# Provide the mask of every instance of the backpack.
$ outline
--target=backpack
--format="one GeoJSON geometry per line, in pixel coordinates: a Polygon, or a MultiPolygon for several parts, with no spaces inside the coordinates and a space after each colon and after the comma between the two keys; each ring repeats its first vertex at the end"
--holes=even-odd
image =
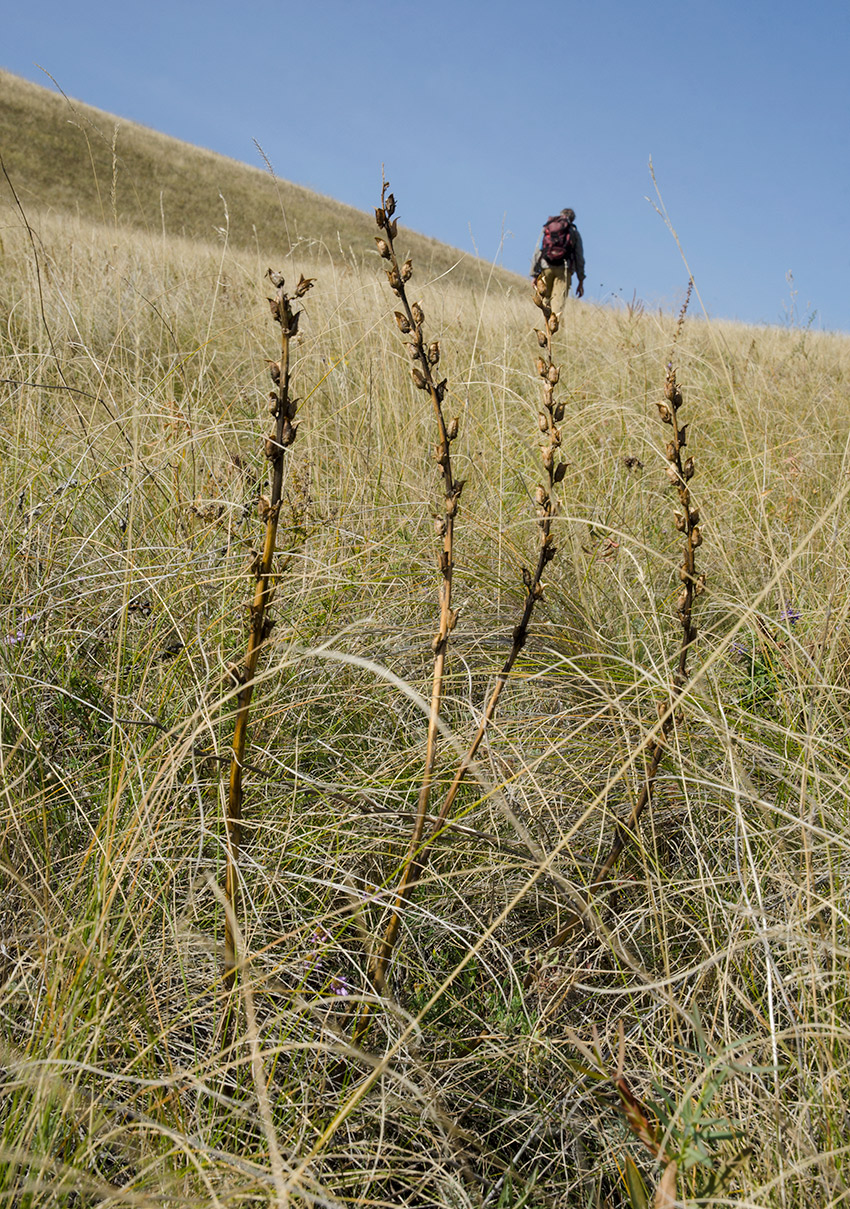
{"type": "Polygon", "coordinates": [[[570,223],[565,217],[558,215],[548,219],[543,229],[541,254],[550,265],[564,265],[571,256],[573,242],[570,223]]]}

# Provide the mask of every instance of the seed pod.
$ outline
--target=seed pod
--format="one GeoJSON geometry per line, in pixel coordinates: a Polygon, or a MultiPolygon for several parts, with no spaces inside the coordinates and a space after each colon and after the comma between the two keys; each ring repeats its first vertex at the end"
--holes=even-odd
{"type": "Polygon", "coordinates": [[[403,282],[407,282],[412,275],[413,268],[412,261],[409,257],[402,266],[401,271],[401,278],[403,282]]]}
{"type": "Polygon", "coordinates": [[[411,308],[412,318],[417,325],[421,325],[424,321],[425,315],[420,303],[414,302],[411,308]]]}
{"type": "Polygon", "coordinates": [[[559,319],[557,313],[551,313],[547,321],[547,327],[549,332],[553,334],[557,332],[559,328],[559,319]]]}
{"type": "Polygon", "coordinates": [[[386,198],[384,203],[386,216],[389,218],[394,214],[396,207],[395,199],[393,194],[389,193],[386,198]]]}
{"type": "Polygon", "coordinates": [[[444,518],[437,518],[434,523],[435,532],[439,538],[445,535],[447,528],[446,523],[444,518]]]}
{"type": "Polygon", "coordinates": [[[394,266],[386,271],[388,282],[392,290],[397,294],[400,292],[401,282],[398,272],[394,266]]]}
{"type": "Polygon", "coordinates": [[[699,509],[695,507],[690,509],[688,514],[690,522],[692,526],[698,524],[700,517],[699,509]]]}
{"type": "Polygon", "coordinates": [[[435,365],[439,363],[440,357],[440,350],[439,343],[435,341],[430,344],[428,348],[428,360],[431,365],[435,365]]]}
{"type": "Polygon", "coordinates": [[[679,484],[680,480],[678,472],[675,466],[669,464],[666,468],[666,474],[670,482],[675,485],[679,484]]]}
{"type": "Polygon", "coordinates": [[[702,544],[703,540],[701,532],[698,526],[695,526],[691,532],[691,545],[694,550],[702,544]]]}
{"type": "Polygon", "coordinates": [[[679,612],[680,613],[684,612],[689,600],[689,593],[687,588],[685,588],[679,598],[677,607],[679,612]]]}
{"type": "Polygon", "coordinates": [[[535,333],[537,337],[538,343],[541,348],[546,348],[547,344],[547,338],[545,333],[539,330],[535,329],[535,333]]]}
{"type": "Polygon", "coordinates": [[[277,444],[276,435],[272,434],[265,439],[265,456],[269,459],[273,459],[280,451],[281,447],[277,444]]]}
{"type": "Polygon", "coordinates": [[[535,492],[535,499],[536,503],[542,506],[547,504],[550,498],[548,493],[543,485],[538,485],[535,492]]]}
{"type": "Polygon", "coordinates": [[[546,446],[541,448],[541,454],[544,467],[547,471],[551,471],[554,464],[554,454],[551,445],[546,446]]]}
{"type": "Polygon", "coordinates": [[[447,426],[446,432],[447,440],[452,441],[457,437],[459,429],[459,417],[454,417],[447,426]]]}
{"type": "Polygon", "coordinates": [[[667,404],[663,402],[659,402],[657,405],[662,422],[669,424],[672,424],[672,414],[667,404]]]}
{"type": "Polygon", "coordinates": [[[411,325],[406,315],[395,310],[394,315],[397,325],[402,333],[403,334],[408,334],[411,330],[411,325]]]}
{"type": "Polygon", "coordinates": [[[272,317],[274,321],[281,322],[280,300],[276,299],[268,299],[269,304],[272,317]]]}
{"type": "Polygon", "coordinates": [[[438,403],[442,403],[445,396],[447,385],[447,379],[444,379],[435,386],[435,391],[438,403]]]}
{"type": "Polygon", "coordinates": [[[686,528],[686,521],[684,516],[680,512],[676,511],[674,514],[674,521],[677,531],[681,532],[685,532],[686,528]]]}
{"type": "Polygon", "coordinates": [[[394,220],[388,220],[385,229],[390,240],[395,240],[397,233],[397,222],[394,220]]]}
{"type": "Polygon", "coordinates": [[[546,433],[549,427],[549,422],[547,416],[542,413],[538,413],[538,426],[541,432],[546,433]]]}
{"type": "Polygon", "coordinates": [[[554,420],[559,422],[563,419],[565,412],[565,404],[562,402],[554,406],[553,415],[554,420]]]}
{"type": "Polygon", "coordinates": [[[561,463],[556,468],[553,475],[553,482],[557,484],[561,482],[565,476],[567,467],[566,463],[561,463]]]}
{"type": "Polygon", "coordinates": [[[456,627],[459,615],[459,610],[450,610],[448,615],[447,624],[447,628],[449,632],[453,631],[456,627]]]}
{"type": "Polygon", "coordinates": [[[681,582],[687,584],[691,582],[691,575],[686,563],[683,563],[679,571],[679,578],[681,582]]]}
{"type": "Polygon", "coordinates": [[[375,208],[375,214],[376,224],[381,228],[383,228],[385,224],[386,218],[385,212],[383,208],[375,208]]]}
{"type": "Polygon", "coordinates": [[[666,447],[666,455],[668,462],[675,463],[677,456],[677,452],[675,444],[671,440],[666,447]]]}
{"type": "Polygon", "coordinates": [[[423,390],[427,389],[428,385],[426,378],[418,368],[413,368],[411,372],[413,381],[416,387],[423,390]]]}
{"type": "Polygon", "coordinates": [[[415,343],[408,343],[404,345],[408,356],[412,360],[416,360],[418,356],[418,345],[415,343]]]}
{"type": "Polygon", "coordinates": [[[522,569],[522,578],[523,582],[526,587],[530,587],[532,583],[532,577],[531,573],[528,568],[524,567],[522,569]]]}
{"type": "Polygon", "coordinates": [[[560,370],[558,366],[554,365],[550,365],[548,369],[548,379],[553,385],[558,383],[560,374],[560,370]]]}
{"type": "Polygon", "coordinates": [[[267,520],[271,513],[272,507],[271,502],[268,497],[264,495],[260,495],[257,504],[257,511],[261,520],[267,520]]]}
{"type": "Polygon", "coordinates": [[[683,477],[688,481],[693,475],[695,470],[693,457],[689,457],[683,467],[683,477]]]}
{"type": "Polygon", "coordinates": [[[271,362],[269,365],[269,370],[271,378],[275,385],[279,385],[281,376],[281,367],[279,362],[271,362]]]}
{"type": "Polygon", "coordinates": [[[559,447],[561,444],[561,432],[559,428],[553,427],[550,431],[550,442],[555,447],[559,447]]]}
{"type": "Polygon", "coordinates": [[[694,593],[698,596],[704,593],[705,589],[706,577],[705,573],[701,573],[697,578],[694,584],[694,593]]]}
{"type": "Polygon", "coordinates": [[[280,273],[276,272],[269,268],[266,275],[269,279],[275,288],[282,289],[285,284],[285,279],[280,273]]]}
{"type": "Polygon", "coordinates": [[[548,375],[548,366],[543,358],[538,358],[536,364],[537,373],[542,378],[546,378],[548,375]]]}
{"type": "Polygon", "coordinates": [[[298,284],[294,292],[294,295],[297,299],[303,297],[312,287],[315,279],[306,278],[302,275],[300,275],[298,284]]]}

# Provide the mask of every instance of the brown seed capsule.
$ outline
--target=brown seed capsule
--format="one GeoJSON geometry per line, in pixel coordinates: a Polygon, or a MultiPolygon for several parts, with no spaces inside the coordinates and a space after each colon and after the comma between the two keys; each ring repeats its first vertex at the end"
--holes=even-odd
{"type": "Polygon", "coordinates": [[[444,518],[437,518],[434,523],[435,531],[438,537],[444,536],[447,528],[446,523],[444,518]]]}
{"type": "Polygon", "coordinates": [[[412,275],[413,268],[412,264],[412,260],[408,258],[401,267],[401,278],[403,282],[407,282],[412,275]]]}
{"type": "Polygon", "coordinates": [[[536,364],[537,373],[542,378],[546,378],[548,375],[548,366],[543,358],[538,358],[536,364]]]}
{"type": "Polygon", "coordinates": [[[532,577],[531,573],[527,567],[523,567],[521,572],[522,576],[523,582],[526,587],[530,587],[532,583],[532,577]]]}
{"type": "Polygon", "coordinates": [[[403,334],[408,334],[411,330],[411,325],[406,315],[395,310],[394,315],[398,327],[403,334]]]}
{"type": "Polygon", "coordinates": [[[663,422],[668,424],[672,424],[672,414],[667,404],[663,402],[659,402],[657,405],[660,417],[663,422]]]}
{"type": "Polygon", "coordinates": [[[695,526],[691,532],[691,545],[694,550],[701,545],[703,540],[701,532],[698,526],[695,526]]]}
{"type": "Polygon", "coordinates": [[[420,370],[414,367],[411,372],[414,384],[419,389],[425,390],[428,386],[427,380],[420,370]]]}
{"type": "Polygon", "coordinates": [[[271,378],[275,385],[279,385],[281,374],[281,367],[279,362],[271,362],[269,365],[269,370],[271,378]]]}
{"type": "Polygon", "coordinates": [[[700,517],[699,509],[695,507],[690,509],[688,514],[691,525],[695,525],[699,523],[700,517]]]}
{"type": "Polygon", "coordinates": [[[447,628],[449,632],[453,631],[456,627],[459,615],[459,610],[451,610],[448,615],[447,624],[447,628]]]}
{"type": "Polygon", "coordinates": [[[677,455],[676,445],[671,440],[666,447],[666,455],[668,462],[675,462],[677,455]]]}
{"type": "Polygon", "coordinates": [[[385,229],[390,240],[395,240],[398,228],[395,219],[390,221],[387,221],[385,229]]]}
{"type": "Polygon", "coordinates": [[[684,516],[677,511],[674,514],[674,521],[677,531],[681,532],[685,532],[686,528],[686,521],[684,516]]]}
{"type": "Polygon", "coordinates": [[[421,325],[424,321],[425,315],[420,303],[414,302],[411,308],[412,318],[417,325],[421,325]]]}
{"type": "Polygon", "coordinates": [[[276,415],[278,411],[280,401],[276,393],[270,391],[268,398],[268,410],[271,415],[276,415]]]}
{"type": "Polygon", "coordinates": [[[386,216],[391,218],[396,208],[396,202],[393,194],[389,193],[386,198],[384,204],[386,216]]]}
{"type": "Polygon", "coordinates": [[[431,365],[435,365],[439,363],[440,357],[440,350],[439,343],[435,341],[430,344],[428,348],[428,360],[431,365]]]}
{"type": "Polygon", "coordinates": [[[545,488],[541,485],[538,485],[535,492],[535,500],[538,505],[546,505],[549,501],[549,495],[545,488]]]}
{"type": "Polygon", "coordinates": [[[551,313],[547,321],[547,327],[550,333],[554,334],[559,330],[559,316],[555,313],[551,313]]]}
{"type": "Polygon", "coordinates": [[[545,333],[539,330],[535,329],[535,333],[537,337],[538,343],[541,348],[545,348],[547,345],[547,338],[545,333]]]}
{"type": "Polygon", "coordinates": [[[683,467],[683,477],[688,481],[693,475],[695,470],[693,457],[689,457],[683,467]]]}
{"type": "Polygon", "coordinates": [[[553,385],[558,383],[560,374],[560,370],[558,366],[554,365],[550,365],[548,369],[548,379],[553,385]]]}
{"type": "Polygon", "coordinates": [[[547,432],[549,427],[549,422],[547,416],[542,413],[538,413],[538,426],[541,432],[547,432]]]}
{"type": "Polygon", "coordinates": [[[544,467],[547,471],[551,471],[554,464],[554,454],[551,445],[541,448],[541,454],[544,467]]]}
{"type": "Polygon", "coordinates": [[[457,437],[459,430],[459,417],[455,417],[450,420],[446,430],[446,436],[449,441],[453,441],[457,437]]]}
{"type": "Polygon", "coordinates": [[[385,224],[386,218],[385,212],[383,208],[375,208],[375,214],[376,224],[381,228],[383,228],[385,224]]]}
{"type": "Polygon", "coordinates": [[[554,420],[559,422],[563,419],[565,412],[565,404],[561,402],[554,407],[553,414],[554,420]]]}
{"type": "Polygon", "coordinates": [[[666,468],[666,474],[669,480],[673,484],[678,484],[680,480],[678,472],[675,466],[669,464],[666,468]]]}
{"type": "Polygon", "coordinates": [[[553,475],[553,483],[560,483],[565,476],[567,465],[566,463],[561,463],[556,468],[553,475]]]}
{"type": "Polygon", "coordinates": [[[698,596],[704,593],[705,589],[706,577],[704,573],[702,573],[697,578],[694,584],[694,593],[698,596]]]}

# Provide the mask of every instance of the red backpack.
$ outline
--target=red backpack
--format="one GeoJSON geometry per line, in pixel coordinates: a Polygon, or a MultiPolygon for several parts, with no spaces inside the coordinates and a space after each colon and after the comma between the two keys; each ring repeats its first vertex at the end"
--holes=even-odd
{"type": "Polygon", "coordinates": [[[542,245],[541,250],[542,255],[550,265],[560,265],[566,263],[571,251],[572,245],[571,223],[561,214],[548,219],[543,229],[542,245]]]}

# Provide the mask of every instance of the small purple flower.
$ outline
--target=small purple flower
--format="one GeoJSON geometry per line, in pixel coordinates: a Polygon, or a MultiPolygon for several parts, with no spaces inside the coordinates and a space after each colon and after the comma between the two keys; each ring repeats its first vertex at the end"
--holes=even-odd
{"type": "Polygon", "coordinates": [[[785,621],[791,626],[795,626],[802,616],[801,611],[794,606],[792,602],[786,601],[785,605],[780,614],[780,620],[785,621]]]}
{"type": "Polygon", "coordinates": [[[330,988],[334,995],[345,997],[349,995],[351,990],[347,980],[344,975],[332,976],[330,983],[330,988]]]}

